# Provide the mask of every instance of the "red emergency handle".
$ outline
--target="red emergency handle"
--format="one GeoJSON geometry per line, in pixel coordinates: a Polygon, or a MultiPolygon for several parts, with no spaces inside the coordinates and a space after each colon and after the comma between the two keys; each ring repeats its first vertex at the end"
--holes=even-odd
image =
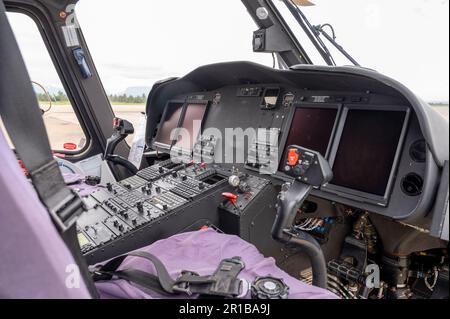
{"type": "Polygon", "coordinates": [[[232,203],[234,205],[236,205],[238,196],[232,193],[223,193],[222,196],[232,203]]]}

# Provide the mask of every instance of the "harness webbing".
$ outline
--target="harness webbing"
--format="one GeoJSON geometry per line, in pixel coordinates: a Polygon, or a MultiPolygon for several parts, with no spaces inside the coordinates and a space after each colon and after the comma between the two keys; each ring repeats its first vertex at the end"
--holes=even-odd
{"type": "Polygon", "coordinates": [[[146,289],[165,295],[175,295],[184,293],[190,296],[192,295],[211,296],[229,298],[234,298],[240,295],[242,291],[242,281],[236,277],[245,266],[241,259],[238,257],[222,260],[214,274],[207,276],[200,276],[193,272],[187,271],[183,271],[175,281],[170,275],[162,262],[155,256],[146,252],[134,252],[117,257],[108,262],[104,265],[93,271],[93,277],[94,281],[108,281],[117,278],[125,280],[131,283],[136,284],[146,289]],[[127,257],[136,257],[145,259],[151,262],[155,268],[156,275],[151,274],[137,269],[131,269],[117,270],[127,257]]]}

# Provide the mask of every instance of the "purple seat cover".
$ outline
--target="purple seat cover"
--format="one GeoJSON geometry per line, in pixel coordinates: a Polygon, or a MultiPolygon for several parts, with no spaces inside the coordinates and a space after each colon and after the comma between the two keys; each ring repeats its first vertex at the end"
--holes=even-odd
{"type": "Polygon", "coordinates": [[[81,279],[79,288],[68,288],[65,283],[68,278],[67,266],[74,265],[74,260],[52,223],[46,210],[39,200],[32,186],[26,179],[14,155],[0,130],[0,158],[1,162],[0,177],[0,298],[91,298],[82,280],[81,279]]]}
{"type": "MultiPolygon", "coordinates": [[[[211,229],[176,235],[168,239],[159,241],[148,247],[140,250],[148,252],[156,256],[164,263],[172,278],[176,279],[183,270],[195,271],[200,275],[211,275],[217,268],[221,260],[238,256],[242,258],[246,266],[243,270],[238,277],[251,283],[256,277],[270,275],[277,278],[282,278],[290,288],[289,299],[333,299],[338,297],[326,290],[305,284],[292,277],[277,267],[273,258],[266,258],[252,245],[236,236],[220,234],[211,229]]],[[[102,298],[108,299],[115,298],[136,298],[140,299],[161,298],[167,298],[156,293],[131,284],[126,281],[118,279],[106,282],[97,282],[97,288],[102,298]]],[[[152,264],[145,259],[134,257],[128,257],[123,263],[119,269],[137,269],[155,274],[155,270],[152,264]]],[[[178,298],[186,298],[185,294],[178,298]]],[[[250,299],[250,293],[245,297],[250,299]]]]}

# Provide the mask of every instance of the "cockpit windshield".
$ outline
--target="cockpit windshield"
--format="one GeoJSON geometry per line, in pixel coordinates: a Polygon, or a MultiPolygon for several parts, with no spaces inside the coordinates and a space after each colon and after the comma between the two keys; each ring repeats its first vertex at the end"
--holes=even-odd
{"type": "Polygon", "coordinates": [[[313,63],[320,65],[334,64],[339,65],[350,65],[354,64],[326,39],[323,34],[319,36],[326,49],[318,50],[314,43],[318,39],[310,39],[304,29],[298,22],[289,7],[301,10],[313,28],[322,27],[323,31],[345,49],[360,65],[394,77],[413,89],[427,101],[448,100],[449,75],[448,71],[449,1],[396,1],[384,0],[374,1],[342,0],[338,1],[334,0],[274,0],[273,3],[293,32],[313,63]],[[411,76],[418,71],[421,76],[411,76]],[[328,49],[330,55],[325,54],[328,49]]]}

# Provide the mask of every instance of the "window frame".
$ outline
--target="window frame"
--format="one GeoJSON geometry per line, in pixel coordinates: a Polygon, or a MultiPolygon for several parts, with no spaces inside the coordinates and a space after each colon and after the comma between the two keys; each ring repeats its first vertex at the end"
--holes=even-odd
{"type": "Polygon", "coordinates": [[[75,151],[52,149],[51,151],[55,154],[59,154],[74,159],[81,159],[86,157],[82,155],[88,154],[92,147],[92,139],[89,128],[84,120],[77,103],[76,104],[73,92],[68,84],[68,81],[63,71],[60,60],[58,58],[52,41],[49,40],[49,35],[47,25],[50,25],[47,20],[42,18],[35,8],[31,7],[6,6],[6,12],[10,13],[24,14],[34,22],[41,36],[41,38],[46,48],[57,74],[59,78],[80,126],[86,139],[84,147],[75,151]]]}

